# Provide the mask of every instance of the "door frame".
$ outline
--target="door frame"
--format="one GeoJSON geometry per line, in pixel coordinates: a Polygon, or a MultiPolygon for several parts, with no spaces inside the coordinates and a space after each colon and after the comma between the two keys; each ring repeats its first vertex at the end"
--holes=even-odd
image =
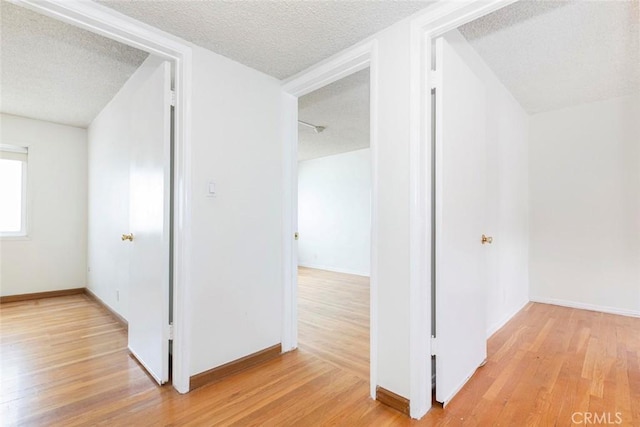
{"type": "MultiPolygon", "coordinates": [[[[431,266],[429,261],[432,257],[431,245],[433,233],[431,225],[432,208],[431,191],[431,134],[432,130],[430,93],[435,77],[430,70],[432,40],[451,30],[513,3],[518,0],[471,0],[467,2],[440,2],[406,19],[410,22],[410,169],[410,218],[409,278],[410,296],[410,416],[418,420],[430,410],[432,400],[431,377],[431,266]]],[[[377,39],[375,35],[283,82],[284,129],[283,166],[284,193],[283,198],[283,270],[284,278],[282,351],[291,351],[297,347],[297,253],[293,237],[297,227],[297,114],[297,101],[299,97],[370,66],[370,120],[372,181],[370,328],[370,391],[372,399],[376,399],[378,323],[377,290],[378,204],[378,157],[377,153],[378,105],[378,76],[377,39]]]]}
{"type": "Polygon", "coordinates": [[[294,350],[298,346],[297,279],[298,257],[296,241],[294,237],[298,224],[298,203],[297,199],[298,183],[297,149],[298,145],[298,98],[366,68],[370,69],[370,113],[371,189],[370,302],[370,395],[375,400],[377,379],[377,338],[378,330],[377,283],[377,257],[378,223],[377,219],[378,167],[377,138],[378,84],[377,40],[370,40],[361,43],[333,57],[325,63],[283,81],[283,104],[285,113],[283,117],[284,134],[283,155],[283,267],[284,281],[283,304],[282,352],[294,350]]]}
{"type": "Polygon", "coordinates": [[[17,5],[153,54],[170,61],[174,67],[175,92],[176,96],[174,122],[174,184],[172,189],[174,197],[173,210],[173,245],[171,249],[173,254],[173,348],[172,381],[173,387],[180,393],[187,393],[189,389],[189,375],[188,310],[188,296],[189,270],[188,265],[190,246],[191,180],[190,176],[191,130],[191,109],[192,48],[176,37],[94,2],[55,0],[8,0],[17,5]]]}
{"type": "Polygon", "coordinates": [[[410,226],[410,326],[410,416],[417,419],[425,415],[432,405],[431,370],[431,285],[431,261],[434,255],[431,248],[435,232],[432,228],[432,214],[434,207],[432,201],[432,167],[431,138],[433,129],[430,93],[436,82],[436,74],[431,71],[432,41],[447,32],[513,3],[518,0],[473,0],[466,2],[442,2],[415,15],[410,24],[410,226]]]}

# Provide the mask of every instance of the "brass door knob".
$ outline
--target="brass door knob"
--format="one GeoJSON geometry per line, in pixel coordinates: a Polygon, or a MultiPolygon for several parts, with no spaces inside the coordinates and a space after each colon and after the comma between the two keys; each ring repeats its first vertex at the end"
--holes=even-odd
{"type": "Polygon", "coordinates": [[[123,241],[130,240],[128,241],[133,241],[134,235],[133,237],[133,233],[129,233],[131,234],[124,234],[121,236],[121,240],[123,241]]]}
{"type": "Polygon", "coordinates": [[[493,242],[493,238],[490,236],[486,236],[483,234],[482,233],[481,243],[484,244],[491,244],[493,242]]]}

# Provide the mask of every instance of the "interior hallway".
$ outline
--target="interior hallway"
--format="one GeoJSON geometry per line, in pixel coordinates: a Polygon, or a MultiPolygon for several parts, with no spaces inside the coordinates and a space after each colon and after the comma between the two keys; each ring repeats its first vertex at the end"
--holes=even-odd
{"type": "MultiPolygon", "coordinates": [[[[183,396],[170,387],[158,387],[127,353],[125,330],[94,302],[83,295],[2,304],[0,308],[1,333],[0,350],[1,358],[0,412],[2,425],[137,425],[226,425],[305,426],[328,425],[362,426],[409,425],[570,425],[573,412],[621,412],[624,425],[640,425],[640,319],[540,304],[530,304],[488,341],[488,362],[445,409],[434,409],[419,422],[409,420],[399,413],[368,398],[368,380],[361,377],[363,360],[355,361],[351,368],[341,368],[331,355],[315,355],[311,347],[318,345],[303,337],[306,321],[301,309],[301,349],[183,396]]],[[[356,299],[345,294],[326,292],[340,297],[326,308],[314,303],[304,288],[306,279],[301,281],[301,304],[309,304],[308,313],[318,319],[356,299]]],[[[354,314],[348,324],[340,325],[335,317],[329,324],[349,335],[367,323],[353,306],[354,314]]],[[[367,340],[354,338],[360,348],[367,340]]]]}

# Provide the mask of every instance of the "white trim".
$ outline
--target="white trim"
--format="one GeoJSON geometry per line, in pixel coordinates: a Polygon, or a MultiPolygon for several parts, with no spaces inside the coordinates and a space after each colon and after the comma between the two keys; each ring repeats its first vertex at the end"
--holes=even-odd
{"type": "Polygon", "coordinates": [[[346,274],[359,276],[366,277],[370,277],[370,274],[366,272],[358,271],[350,269],[346,269],[323,265],[310,263],[302,263],[298,262],[298,266],[308,268],[321,270],[326,271],[346,274]]]}
{"type": "Polygon", "coordinates": [[[370,56],[369,60],[370,72],[370,145],[371,167],[371,227],[370,235],[371,249],[370,272],[370,397],[376,400],[378,371],[378,333],[379,329],[378,316],[378,223],[379,201],[378,195],[379,181],[378,128],[379,112],[379,70],[378,45],[377,40],[370,45],[370,56]]]}
{"type": "Polygon", "coordinates": [[[530,297],[531,302],[547,304],[592,311],[625,316],[634,317],[640,317],[640,310],[635,310],[619,308],[586,303],[557,299],[541,297],[530,297]]]}
{"type": "Polygon", "coordinates": [[[332,57],[328,61],[319,63],[317,66],[306,70],[283,81],[283,90],[292,95],[298,97],[302,96],[368,67],[370,63],[371,55],[375,41],[368,41],[368,42],[356,45],[332,57]]]}
{"type": "Polygon", "coordinates": [[[16,235],[16,237],[25,237],[29,236],[29,230],[30,226],[29,221],[31,206],[29,194],[29,180],[30,170],[28,158],[22,161],[21,174],[22,178],[21,187],[21,227],[20,234],[16,235]]]}
{"type": "Polygon", "coordinates": [[[431,163],[430,136],[423,134],[422,116],[431,114],[430,90],[426,91],[422,75],[423,67],[430,67],[430,46],[421,42],[423,36],[422,29],[412,23],[410,30],[410,137],[409,153],[410,161],[409,172],[410,186],[409,201],[410,205],[409,218],[410,242],[409,257],[410,327],[410,417],[420,419],[431,407],[431,291],[431,212],[430,208],[431,196],[431,174],[427,172],[431,163]],[[426,48],[428,52],[421,52],[426,48]],[[429,58],[427,63],[424,58],[429,58]]]}
{"type": "Polygon", "coordinates": [[[430,347],[431,325],[431,296],[430,292],[431,264],[431,215],[432,209],[431,198],[424,195],[431,195],[431,162],[430,141],[432,129],[431,116],[430,89],[435,84],[434,75],[430,72],[432,39],[446,32],[512,3],[517,0],[475,0],[468,2],[442,2],[415,15],[410,24],[410,85],[411,89],[410,110],[410,261],[410,397],[410,414],[412,418],[419,419],[431,408],[431,351],[430,347]]]}
{"type": "Polygon", "coordinates": [[[283,319],[283,349],[288,348],[284,344],[297,343],[297,312],[296,308],[297,268],[297,254],[291,242],[297,226],[297,98],[363,69],[370,67],[370,139],[372,184],[371,195],[371,262],[370,285],[370,396],[375,399],[377,380],[377,343],[378,329],[377,280],[377,209],[378,169],[377,165],[378,111],[378,69],[377,40],[369,40],[344,51],[317,65],[283,82],[283,90],[295,98],[295,114],[293,103],[288,104],[285,115],[287,122],[285,134],[284,161],[284,203],[284,265],[283,269],[285,273],[283,319]]]}
{"type": "Polygon", "coordinates": [[[519,306],[514,310],[506,315],[500,320],[492,325],[487,329],[487,339],[488,339],[503,327],[517,314],[530,302],[528,300],[519,306]]]}
{"type": "Polygon", "coordinates": [[[28,153],[28,147],[26,146],[22,146],[10,144],[4,144],[0,143],[0,151],[15,153],[23,154],[27,155],[28,153]]]}
{"type": "Polygon", "coordinates": [[[190,243],[191,191],[190,172],[191,140],[190,136],[191,106],[192,53],[190,45],[174,36],[91,1],[39,0],[9,0],[13,3],[120,42],[157,55],[172,62],[175,68],[175,90],[177,94],[177,103],[175,112],[174,167],[174,226],[173,267],[174,298],[173,305],[175,336],[173,343],[173,386],[181,393],[189,392],[189,349],[188,304],[190,276],[188,265],[190,243]]]}
{"type": "Polygon", "coordinates": [[[470,1],[461,1],[441,2],[437,8],[431,8],[426,10],[411,22],[411,26],[422,32],[425,37],[423,41],[428,42],[429,46],[431,39],[435,38],[447,32],[488,14],[508,5],[516,2],[518,0],[474,0],[470,1]]]}
{"type": "Polygon", "coordinates": [[[282,351],[287,352],[297,348],[297,336],[298,332],[297,323],[297,266],[298,262],[297,249],[297,243],[294,239],[294,235],[297,230],[297,150],[298,129],[297,125],[298,111],[298,97],[283,93],[283,128],[284,132],[283,157],[283,281],[283,291],[282,351]]]}
{"type": "Polygon", "coordinates": [[[190,55],[191,48],[188,43],[170,34],[111,9],[91,1],[81,0],[7,0],[10,2],[53,18],[87,30],[125,44],[148,52],[170,60],[175,60],[186,54],[190,55]]]}
{"type": "Polygon", "coordinates": [[[20,173],[21,177],[21,185],[20,230],[16,231],[0,231],[0,240],[30,240],[29,233],[29,223],[28,219],[30,215],[31,205],[29,202],[29,194],[28,190],[29,186],[29,176],[28,153],[27,147],[21,147],[4,144],[0,145],[0,151],[9,152],[20,156],[15,159],[6,159],[0,158],[0,160],[6,160],[17,161],[21,163],[21,169],[20,173]]]}

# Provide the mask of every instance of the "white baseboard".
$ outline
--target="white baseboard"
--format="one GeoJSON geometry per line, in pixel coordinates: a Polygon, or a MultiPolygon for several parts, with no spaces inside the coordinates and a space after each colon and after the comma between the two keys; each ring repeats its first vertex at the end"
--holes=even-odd
{"type": "Polygon", "coordinates": [[[493,325],[490,326],[487,330],[487,339],[489,338],[499,330],[515,316],[519,312],[529,303],[528,299],[518,306],[511,312],[505,316],[499,321],[493,325]]]}
{"type": "Polygon", "coordinates": [[[531,296],[530,298],[531,302],[535,302],[555,305],[567,307],[613,314],[634,317],[640,317],[640,311],[604,306],[572,301],[541,297],[531,296]]]}
{"type": "Polygon", "coordinates": [[[367,272],[358,271],[347,269],[333,267],[329,266],[313,264],[305,263],[299,263],[299,267],[303,267],[316,269],[334,272],[348,274],[361,276],[366,277],[370,277],[370,274],[367,272]]]}

